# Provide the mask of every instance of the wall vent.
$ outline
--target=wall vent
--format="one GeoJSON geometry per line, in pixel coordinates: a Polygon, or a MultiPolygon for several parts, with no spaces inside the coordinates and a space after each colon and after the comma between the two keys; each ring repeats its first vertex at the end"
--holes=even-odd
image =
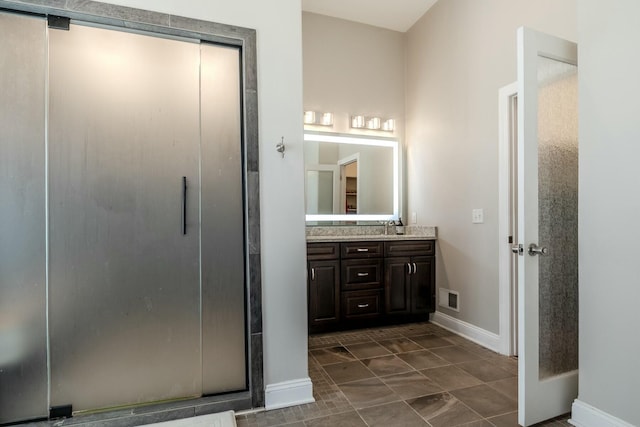
{"type": "Polygon", "coordinates": [[[439,301],[438,305],[449,309],[454,311],[459,312],[459,292],[443,288],[439,288],[439,301]]]}

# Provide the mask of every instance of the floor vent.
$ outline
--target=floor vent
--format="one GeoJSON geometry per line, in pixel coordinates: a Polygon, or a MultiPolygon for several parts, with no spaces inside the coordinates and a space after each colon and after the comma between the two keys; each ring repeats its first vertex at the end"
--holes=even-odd
{"type": "Polygon", "coordinates": [[[439,306],[447,308],[454,311],[459,312],[459,292],[443,288],[439,288],[439,306]]]}

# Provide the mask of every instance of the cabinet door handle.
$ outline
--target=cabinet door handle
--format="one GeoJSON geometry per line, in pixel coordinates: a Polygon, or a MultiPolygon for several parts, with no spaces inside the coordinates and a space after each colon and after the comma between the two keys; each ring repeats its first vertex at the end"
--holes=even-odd
{"type": "Polygon", "coordinates": [[[357,273],[357,276],[360,277],[365,277],[369,276],[369,273],[367,272],[360,272],[362,273],[357,273]]]}
{"type": "Polygon", "coordinates": [[[369,252],[369,249],[367,248],[357,248],[356,251],[359,252],[369,252]]]}
{"type": "Polygon", "coordinates": [[[417,268],[416,263],[413,263],[413,274],[415,274],[417,270],[417,268]]]}
{"type": "Polygon", "coordinates": [[[311,271],[311,280],[314,281],[315,279],[315,268],[312,268],[311,271]]]}
{"type": "Polygon", "coordinates": [[[412,273],[412,268],[410,263],[407,263],[408,270],[408,274],[411,275],[412,273]]]}
{"type": "Polygon", "coordinates": [[[365,308],[369,307],[369,306],[368,302],[367,304],[358,304],[358,308],[365,308]]]}

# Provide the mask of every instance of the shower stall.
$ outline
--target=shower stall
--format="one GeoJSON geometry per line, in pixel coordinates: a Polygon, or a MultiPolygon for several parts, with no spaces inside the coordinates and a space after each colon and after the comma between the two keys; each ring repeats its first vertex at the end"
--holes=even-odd
{"type": "Polygon", "coordinates": [[[54,16],[42,16],[0,11],[0,254],[0,424],[47,417],[52,413],[82,412],[246,390],[250,388],[248,360],[248,228],[245,141],[243,133],[243,58],[241,47],[183,37],[153,34],[54,16]]]}

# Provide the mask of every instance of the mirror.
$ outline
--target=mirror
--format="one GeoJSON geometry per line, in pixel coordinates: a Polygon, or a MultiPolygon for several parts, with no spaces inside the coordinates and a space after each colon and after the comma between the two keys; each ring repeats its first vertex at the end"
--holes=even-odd
{"type": "Polygon", "coordinates": [[[399,148],[397,139],[318,132],[304,132],[306,221],[356,221],[389,220],[398,218],[399,196],[399,148]]]}

